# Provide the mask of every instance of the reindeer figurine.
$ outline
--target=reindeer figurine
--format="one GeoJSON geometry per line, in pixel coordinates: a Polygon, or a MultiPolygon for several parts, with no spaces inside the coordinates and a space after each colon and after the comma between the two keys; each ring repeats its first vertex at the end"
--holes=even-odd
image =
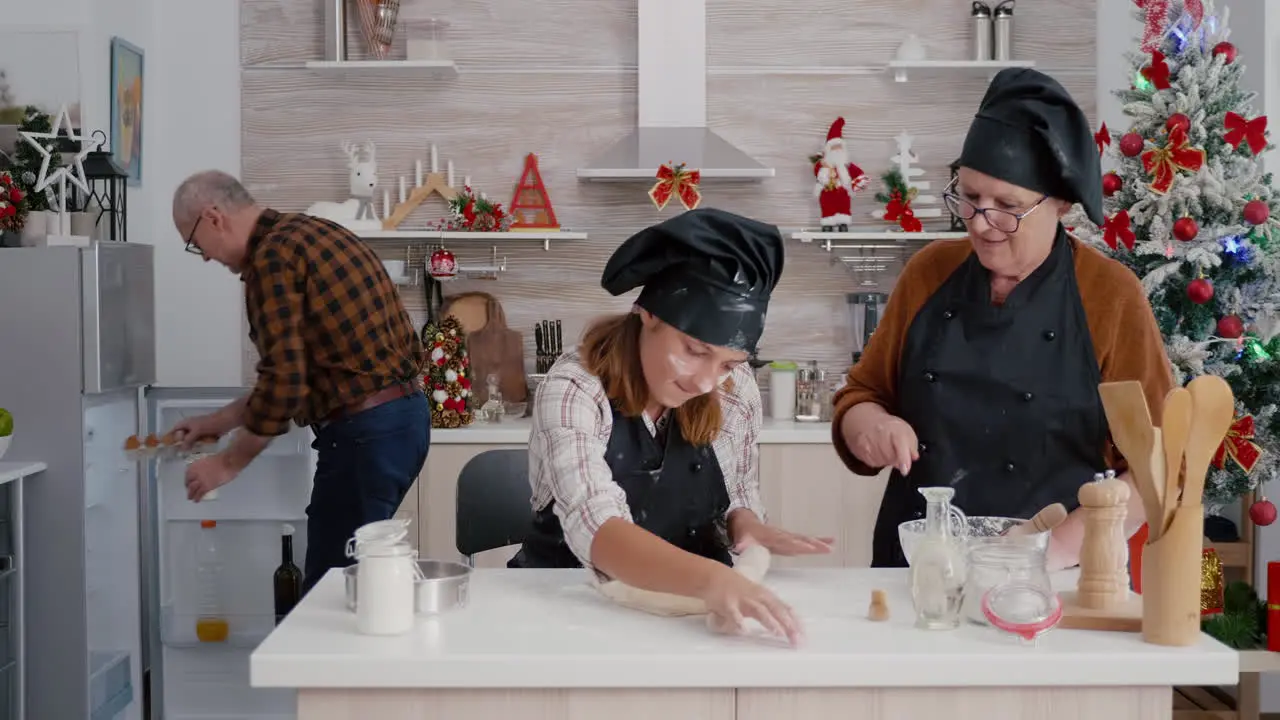
{"type": "Polygon", "coordinates": [[[378,183],[375,144],[368,140],[358,145],[344,141],[341,148],[348,158],[350,200],[341,203],[325,201],[315,203],[307,209],[307,214],[333,221],[353,231],[382,229],[373,204],[374,191],[378,183]]]}

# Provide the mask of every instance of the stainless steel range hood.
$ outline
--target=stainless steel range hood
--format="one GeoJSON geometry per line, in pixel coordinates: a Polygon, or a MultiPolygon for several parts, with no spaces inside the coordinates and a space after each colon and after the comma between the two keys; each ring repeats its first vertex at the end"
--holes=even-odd
{"type": "Polygon", "coordinates": [[[760,163],[706,127],[706,25],[705,0],[638,0],[638,128],[576,173],[579,179],[598,181],[652,180],[661,164],[671,162],[699,170],[703,179],[754,181],[774,177],[775,170],[760,163]]]}

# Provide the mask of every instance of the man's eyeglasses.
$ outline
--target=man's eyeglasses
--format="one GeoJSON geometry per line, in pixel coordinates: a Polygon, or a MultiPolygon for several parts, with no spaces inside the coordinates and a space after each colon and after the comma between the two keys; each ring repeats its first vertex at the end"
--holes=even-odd
{"type": "Polygon", "coordinates": [[[189,253],[204,257],[203,251],[193,243],[194,236],[201,221],[203,216],[197,216],[197,218],[185,240],[185,251],[189,253]]]}
{"type": "Polygon", "coordinates": [[[957,182],[954,178],[943,191],[944,202],[950,212],[963,220],[972,220],[977,214],[982,214],[987,222],[996,230],[1007,233],[1012,233],[1018,231],[1022,219],[1034,212],[1049,196],[1044,194],[1037,202],[1024,212],[1017,213],[995,208],[979,208],[954,193],[954,188],[957,182]]]}

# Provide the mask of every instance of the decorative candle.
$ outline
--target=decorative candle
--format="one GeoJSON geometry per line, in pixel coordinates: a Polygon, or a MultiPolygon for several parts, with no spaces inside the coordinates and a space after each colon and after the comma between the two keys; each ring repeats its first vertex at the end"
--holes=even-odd
{"type": "Polygon", "coordinates": [[[404,176],[399,176],[399,202],[402,203],[406,202],[406,180],[404,176]]]}
{"type": "Polygon", "coordinates": [[[423,186],[423,168],[421,160],[415,160],[415,188],[423,186]]]}
{"type": "Polygon", "coordinates": [[[465,189],[471,187],[471,176],[465,176],[463,180],[463,185],[465,189]]]}
{"type": "Polygon", "coordinates": [[[383,215],[384,219],[389,218],[392,214],[389,190],[384,190],[383,199],[383,215]]]}
{"type": "Polygon", "coordinates": [[[449,187],[453,187],[455,178],[454,173],[454,166],[452,160],[447,161],[447,184],[449,187]]]}
{"type": "Polygon", "coordinates": [[[438,164],[437,146],[433,143],[430,147],[431,173],[435,173],[439,171],[438,164]]]}
{"type": "Polygon", "coordinates": [[[1267,604],[1266,609],[1267,631],[1267,649],[1272,652],[1280,652],[1280,561],[1270,561],[1267,565],[1267,604]]]}

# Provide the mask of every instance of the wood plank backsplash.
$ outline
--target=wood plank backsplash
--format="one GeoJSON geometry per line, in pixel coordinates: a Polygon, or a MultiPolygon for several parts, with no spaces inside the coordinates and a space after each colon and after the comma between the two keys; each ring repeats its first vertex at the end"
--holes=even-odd
{"type": "MultiPolygon", "coordinates": [[[[648,183],[579,183],[574,173],[634,128],[636,113],[636,6],[628,0],[402,0],[401,27],[432,16],[449,21],[446,39],[460,72],[453,78],[413,71],[343,74],[302,70],[299,63],[322,58],[322,5],[319,0],[241,0],[243,180],[260,201],[281,211],[301,211],[314,201],[347,199],[347,174],[341,141],[375,141],[380,180],[393,194],[400,174],[412,180],[414,160],[427,160],[431,142],[439,147],[441,168],[451,158],[459,178],[469,174],[475,186],[507,205],[527,152],[535,152],[559,220],[566,229],[589,232],[590,240],[556,243],[546,252],[538,241],[515,240],[498,248],[510,268],[498,281],[456,281],[446,292],[483,288],[502,299],[511,326],[523,332],[532,365],[532,323],[543,318],[562,318],[567,342],[601,313],[626,311],[635,294],[613,299],[600,289],[599,274],[612,250],[631,233],[680,210],[656,211],[647,198],[648,183]]],[[[951,70],[912,75],[906,83],[895,83],[891,73],[819,74],[812,68],[883,66],[909,32],[920,37],[932,60],[967,58],[970,2],[959,0],[809,0],[800,11],[769,0],[708,0],[708,124],[724,137],[778,172],[777,177],[757,184],[703,184],[704,203],[776,223],[787,233],[818,224],[809,154],[820,148],[830,121],[843,114],[852,159],[875,177],[888,168],[896,134],[907,130],[935,188],[940,189],[988,80],[985,74],[951,70]]],[[[845,368],[853,345],[845,293],[891,288],[901,260],[890,261],[878,272],[856,275],[821,249],[789,240],[786,270],[772,302],[761,356],[813,360],[837,372],[845,368]]],[[[1095,101],[1095,0],[1025,0],[1016,7],[1016,56],[1057,77],[1093,117],[1095,101]]],[[[450,246],[464,263],[488,264],[490,245],[458,242],[450,246]]],[[[417,210],[405,225],[420,227],[444,214],[438,197],[417,210]]],[[[880,225],[868,215],[877,206],[869,189],[855,201],[855,217],[874,229],[880,225]]],[[[407,303],[419,321],[424,304],[421,289],[404,288],[407,303]]],[[[404,258],[405,245],[376,243],[384,258],[404,258]]],[[[246,339],[245,373],[251,379],[256,354],[246,339]]],[[[358,57],[361,44],[353,29],[350,46],[358,57]]]]}

